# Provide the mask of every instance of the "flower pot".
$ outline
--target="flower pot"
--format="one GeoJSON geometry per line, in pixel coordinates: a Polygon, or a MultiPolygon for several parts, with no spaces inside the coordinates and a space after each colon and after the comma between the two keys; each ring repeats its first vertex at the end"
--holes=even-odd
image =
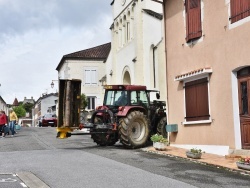
{"type": "Polygon", "coordinates": [[[250,170],[250,164],[246,164],[241,162],[236,162],[236,164],[239,169],[250,170]]]}
{"type": "Polygon", "coordinates": [[[186,155],[188,158],[199,159],[201,158],[202,153],[195,153],[188,151],[187,150],[186,155]]]}
{"type": "Polygon", "coordinates": [[[153,147],[157,150],[161,150],[162,151],[166,150],[166,144],[165,143],[157,142],[153,142],[153,147]]]}

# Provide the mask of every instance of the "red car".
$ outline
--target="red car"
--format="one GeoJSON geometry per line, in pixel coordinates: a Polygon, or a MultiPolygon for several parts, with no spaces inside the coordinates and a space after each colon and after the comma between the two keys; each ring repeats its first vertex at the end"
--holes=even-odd
{"type": "Polygon", "coordinates": [[[43,115],[39,123],[39,126],[42,127],[47,126],[56,127],[57,125],[57,118],[55,114],[53,114],[47,113],[49,114],[45,114],[44,117],[43,115]]]}

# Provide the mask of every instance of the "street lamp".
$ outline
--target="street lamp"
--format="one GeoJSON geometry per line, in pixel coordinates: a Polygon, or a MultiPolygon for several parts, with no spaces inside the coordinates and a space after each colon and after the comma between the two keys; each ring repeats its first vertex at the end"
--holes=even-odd
{"type": "Polygon", "coordinates": [[[54,86],[54,82],[52,81],[57,81],[58,83],[58,80],[52,80],[51,84],[51,88],[55,87],[54,86]]]}

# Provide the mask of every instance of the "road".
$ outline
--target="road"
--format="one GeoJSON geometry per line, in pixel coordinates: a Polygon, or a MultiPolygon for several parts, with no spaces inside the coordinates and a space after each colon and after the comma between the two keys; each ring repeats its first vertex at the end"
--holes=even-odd
{"type": "Polygon", "coordinates": [[[51,127],[44,128],[32,127],[30,128],[22,128],[14,138],[8,137],[0,140],[0,188],[6,188],[26,187],[35,188],[41,187],[62,188],[66,187],[75,188],[80,188],[84,187],[93,188],[126,188],[177,187],[175,188],[184,187],[206,187],[210,188],[219,187],[249,187],[250,183],[250,177],[241,175],[234,172],[198,164],[188,161],[144,152],[140,149],[134,150],[123,149],[122,145],[118,143],[114,146],[104,147],[99,147],[91,140],[90,136],[73,136],[67,139],[56,139],[56,129],[51,127]]]}

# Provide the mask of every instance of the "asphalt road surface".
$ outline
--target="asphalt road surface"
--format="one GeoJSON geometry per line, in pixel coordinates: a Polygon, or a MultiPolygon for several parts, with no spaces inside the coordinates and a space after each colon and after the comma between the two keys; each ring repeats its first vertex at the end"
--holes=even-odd
{"type": "Polygon", "coordinates": [[[56,128],[49,127],[45,128],[33,127],[31,128],[22,128],[14,138],[8,137],[0,139],[0,188],[11,188],[24,187],[37,188],[41,187],[62,188],[81,188],[85,187],[90,188],[159,188],[166,187],[170,188],[174,187],[178,188],[205,187],[211,188],[218,187],[233,187],[231,188],[249,187],[250,183],[250,177],[225,170],[203,165],[180,159],[173,158],[145,152],[140,149],[134,150],[124,149],[121,144],[117,143],[116,145],[107,147],[100,147],[95,144],[88,135],[81,135],[73,136],[67,139],[56,139],[56,128]]]}

